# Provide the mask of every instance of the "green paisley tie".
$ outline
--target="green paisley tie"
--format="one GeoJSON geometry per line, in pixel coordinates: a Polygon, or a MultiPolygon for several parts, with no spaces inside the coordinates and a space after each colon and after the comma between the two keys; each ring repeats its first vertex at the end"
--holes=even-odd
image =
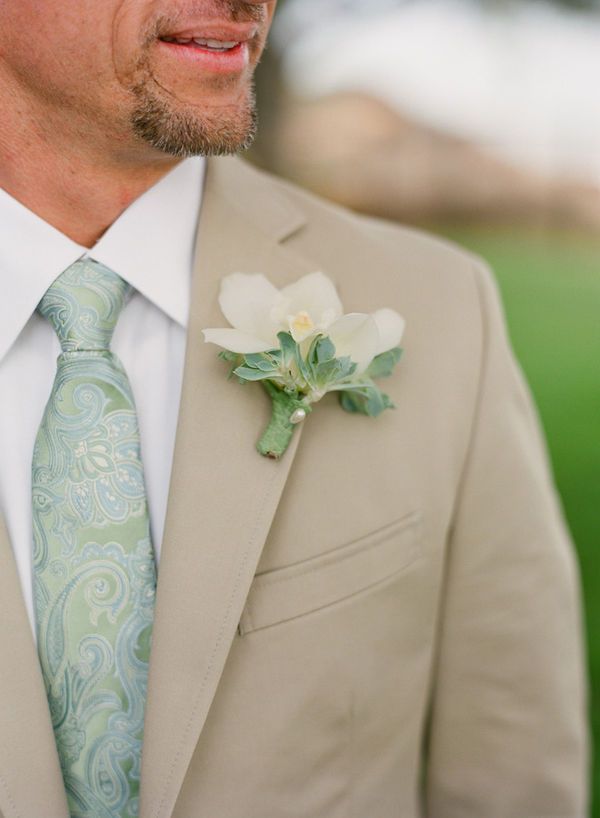
{"type": "Polygon", "coordinates": [[[33,577],[39,655],[72,818],[129,818],[137,815],[144,713],[156,579],[141,458],[139,428],[130,384],[121,363],[109,348],[116,321],[130,291],[129,285],[113,272],[93,260],[77,261],[51,285],[37,309],[52,324],[62,344],[54,384],[36,440],[32,468],[34,564],[33,577]]]}

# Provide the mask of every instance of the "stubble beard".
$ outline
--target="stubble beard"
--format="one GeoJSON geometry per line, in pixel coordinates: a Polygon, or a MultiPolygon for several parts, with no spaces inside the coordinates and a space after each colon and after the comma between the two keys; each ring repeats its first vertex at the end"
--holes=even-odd
{"type": "Polygon", "coordinates": [[[243,96],[236,105],[217,109],[213,112],[185,105],[172,98],[165,98],[152,88],[152,82],[149,78],[131,88],[136,102],[131,114],[131,126],[135,134],[145,142],[161,152],[175,157],[204,156],[222,156],[246,150],[252,145],[257,131],[258,119],[253,81],[249,80],[243,96]]]}

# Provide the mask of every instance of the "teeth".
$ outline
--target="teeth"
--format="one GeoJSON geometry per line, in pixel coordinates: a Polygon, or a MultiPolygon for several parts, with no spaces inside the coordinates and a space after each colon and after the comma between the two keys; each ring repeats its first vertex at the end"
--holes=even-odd
{"type": "Polygon", "coordinates": [[[231,50],[240,44],[236,41],[227,42],[210,39],[194,38],[182,38],[165,36],[161,38],[163,41],[167,42],[187,45],[193,42],[197,45],[211,50],[220,51],[224,51],[231,50]]]}
{"type": "Polygon", "coordinates": [[[210,39],[194,38],[194,42],[198,45],[204,47],[217,50],[229,50],[237,46],[238,42],[233,41],[231,42],[226,42],[210,39]]]}

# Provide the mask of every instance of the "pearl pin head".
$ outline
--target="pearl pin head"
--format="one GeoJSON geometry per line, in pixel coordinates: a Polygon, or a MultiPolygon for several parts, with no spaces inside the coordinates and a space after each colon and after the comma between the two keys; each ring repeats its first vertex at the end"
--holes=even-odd
{"type": "Polygon", "coordinates": [[[303,409],[297,409],[290,417],[290,424],[297,425],[301,423],[305,420],[307,416],[307,412],[303,409]]]}

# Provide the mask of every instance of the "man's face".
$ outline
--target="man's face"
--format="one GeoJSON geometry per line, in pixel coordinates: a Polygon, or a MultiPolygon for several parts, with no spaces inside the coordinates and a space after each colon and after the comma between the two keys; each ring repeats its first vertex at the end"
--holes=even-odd
{"type": "Polygon", "coordinates": [[[264,46],[277,0],[7,0],[0,4],[0,69],[12,85],[15,104],[26,104],[38,117],[40,130],[44,129],[44,116],[59,113],[90,143],[104,139],[124,155],[139,153],[140,146],[178,156],[234,152],[250,143],[255,125],[252,76],[264,46]]]}

